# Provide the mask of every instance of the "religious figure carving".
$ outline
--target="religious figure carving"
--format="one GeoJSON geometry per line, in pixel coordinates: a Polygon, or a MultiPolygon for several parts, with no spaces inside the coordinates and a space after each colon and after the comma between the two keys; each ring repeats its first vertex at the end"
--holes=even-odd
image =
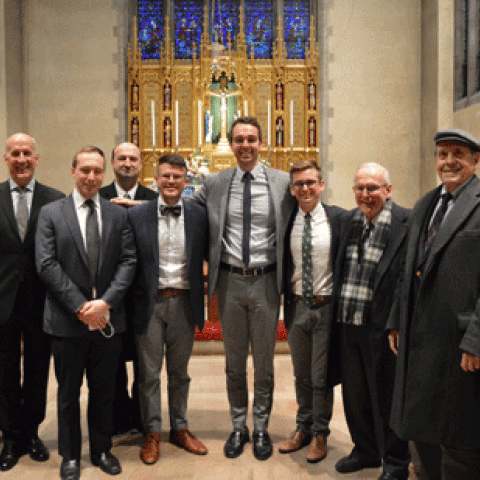
{"type": "Polygon", "coordinates": [[[137,117],[134,117],[131,122],[131,142],[138,147],[139,145],[139,121],[137,117]]]}
{"type": "Polygon", "coordinates": [[[316,122],[314,118],[310,117],[308,124],[309,130],[309,143],[308,141],[309,147],[315,147],[316,145],[316,122]]]}
{"type": "Polygon", "coordinates": [[[165,82],[164,87],[164,110],[170,110],[171,108],[171,86],[168,81],[168,78],[165,82]]]}
{"type": "Polygon", "coordinates": [[[164,121],[164,146],[167,147],[171,147],[172,145],[172,141],[171,132],[172,128],[171,125],[171,121],[169,117],[166,117],[164,121]]]}
{"type": "Polygon", "coordinates": [[[313,80],[311,80],[308,86],[308,108],[312,110],[316,110],[316,86],[313,80]]]}
{"type": "Polygon", "coordinates": [[[283,86],[280,80],[277,82],[276,89],[276,109],[279,110],[283,110],[283,86]]]}
{"type": "Polygon", "coordinates": [[[207,93],[211,96],[220,97],[221,103],[221,136],[220,141],[227,141],[227,106],[226,101],[229,97],[238,95],[238,92],[234,92],[227,94],[225,88],[223,88],[220,94],[214,93],[210,91],[207,93]]]}
{"type": "Polygon", "coordinates": [[[134,111],[138,111],[139,109],[139,86],[134,79],[132,84],[131,91],[131,110],[134,111]]]}
{"type": "Polygon", "coordinates": [[[283,147],[284,145],[284,122],[282,117],[279,117],[276,122],[276,146],[279,147],[283,147]]]}

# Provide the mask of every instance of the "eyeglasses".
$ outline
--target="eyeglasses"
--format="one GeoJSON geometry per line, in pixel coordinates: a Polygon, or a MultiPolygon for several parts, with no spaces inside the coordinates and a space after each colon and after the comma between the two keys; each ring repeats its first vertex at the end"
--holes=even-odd
{"type": "Polygon", "coordinates": [[[177,182],[185,178],[186,176],[187,175],[169,174],[163,174],[159,176],[162,178],[160,179],[167,181],[173,180],[173,181],[177,182]]]}
{"type": "Polygon", "coordinates": [[[357,193],[361,193],[365,190],[369,193],[373,193],[377,191],[382,187],[386,186],[388,184],[386,183],[385,183],[381,185],[371,185],[367,186],[355,185],[352,187],[354,192],[357,193]]]}
{"type": "Polygon", "coordinates": [[[319,182],[316,180],[308,180],[306,181],[297,181],[292,183],[293,187],[299,190],[303,189],[304,186],[308,186],[306,187],[309,188],[313,186],[319,182]]]}

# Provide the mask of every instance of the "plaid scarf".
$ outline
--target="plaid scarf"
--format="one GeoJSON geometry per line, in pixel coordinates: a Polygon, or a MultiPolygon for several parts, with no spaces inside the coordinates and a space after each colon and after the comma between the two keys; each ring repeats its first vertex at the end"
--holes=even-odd
{"type": "Polygon", "coordinates": [[[392,202],[388,200],[378,216],[371,234],[369,244],[365,249],[361,263],[359,263],[359,246],[364,228],[363,214],[360,210],[356,211],[353,219],[351,235],[347,245],[345,260],[346,275],[341,287],[338,315],[338,321],[345,324],[364,325],[367,321],[373,295],[373,287],[376,269],[385,249],[388,239],[390,229],[392,202]]]}

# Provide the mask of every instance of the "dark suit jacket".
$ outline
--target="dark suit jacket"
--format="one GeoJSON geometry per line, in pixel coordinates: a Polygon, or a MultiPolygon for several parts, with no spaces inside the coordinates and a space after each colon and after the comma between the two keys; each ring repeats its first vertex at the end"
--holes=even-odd
{"type": "MultiPolygon", "coordinates": [[[[88,258],[85,250],[72,195],[44,207],[40,212],[36,238],[36,264],[40,277],[48,288],[44,316],[44,331],[53,335],[63,337],[81,335],[88,332],[88,327],[77,319],[76,311],[86,302],[91,299],[90,275],[88,265],[88,258]]],[[[125,312],[123,298],[134,276],[136,256],[133,234],[124,208],[100,198],[102,221],[101,241],[97,282],[97,297],[104,299],[111,307],[109,316],[117,334],[125,331],[125,312]]]]}
{"type": "MultiPolygon", "coordinates": [[[[377,385],[385,385],[385,391],[392,391],[387,385],[393,386],[393,374],[389,373],[394,367],[395,358],[388,345],[387,333],[385,329],[387,320],[393,304],[395,287],[398,277],[402,274],[407,235],[412,212],[393,203],[392,208],[392,215],[389,238],[384,252],[377,266],[373,289],[373,298],[368,323],[377,379],[377,385]]],[[[340,234],[340,243],[334,273],[334,298],[332,310],[335,318],[334,340],[335,346],[331,352],[337,357],[331,360],[331,366],[340,365],[339,346],[339,336],[337,319],[338,313],[338,299],[343,281],[346,274],[345,269],[345,262],[346,250],[351,232],[353,216],[358,209],[354,209],[344,217],[340,234]]],[[[390,404],[387,400],[379,404],[390,404]]]]}
{"type": "MultiPolygon", "coordinates": [[[[154,191],[139,184],[136,192],[134,200],[152,200],[158,197],[158,193],[154,191]]],[[[118,197],[118,196],[114,182],[99,189],[100,196],[108,200],[118,197]]]]}
{"type": "Polygon", "coordinates": [[[19,237],[9,185],[8,181],[0,184],[0,315],[0,325],[5,324],[11,316],[20,283],[23,280],[22,288],[29,292],[24,297],[28,305],[24,305],[25,311],[29,312],[32,322],[36,322],[41,329],[42,315],[45,298],[45,287],[39,278],[35,268],[35,235],[39,211],[42,206],[65,196],[62,192],[46,186],[36,181],[33,195],[30,215],[24,242],[19,237]]]}
{"type": "MultiPolygon", "coordinates": [[[[211,175],[207,176],[202,189],[193,195],[192,200],[207,207],[209,226],[209,296],[212,296],[215,290],[219,271],[222,247],[230,188],[236,168],[231,169],[223,170],[211,175]]],[[[277,288],[279,295],[282,291],[283,285],[283,265],[284,243],[286,228],[296,201],[289,192],[290,176],[284,172],[266,167],[266,172],[269,189],[272,199],[275,218],[277,262],[277,288]]]]}
{"type": "Polygon", "coordinates": [[[480,181],[475,175],[473,180],[464,190],[445,219],[432,246],[420,277],[416,278],[416,259],[419,241],[423,238],[433,203],[439,198],[440,187],[431,191],[418,201],[414,208],[414,216],[407,247],[404,278],[396,302],[395,317],[390,319],[389,326],[399,330],[399,347],[391,425],[400,437],[435,444],[443,444],[455,447],[480,448],[480,372],[464,372],[460,366],[463,350],[480,357],[480,181]],[[416,287],[417,295],[413,297],[414,281],[419,282],[416,287]]]}
{"type": "MultiPolygon", "coordinates": [[[[158,217],[158,200],[153,200],[128,211],[134,234],[138,255],[138,262],[133,289],[133,313],[135,332],[139,334],[143,334],[148,327],[157,299],[159,272],[158,217]]],[[[193,317],[188,319],[201,330],[204,325],[204,293],[203,266],[208,238],[208,229],[207,216],[205,208],[186,199],[183,199],[186,250],[187,260],[187,272],[189,284],[189,295],[193,317]]]]}

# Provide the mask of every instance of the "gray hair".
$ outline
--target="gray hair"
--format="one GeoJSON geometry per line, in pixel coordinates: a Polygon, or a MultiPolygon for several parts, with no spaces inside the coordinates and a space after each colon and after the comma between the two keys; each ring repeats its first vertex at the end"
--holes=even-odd
{"type": "Polygon", "coordinates": [[[360,165],[356,170],[354,178],[354,182],[355,184],[355,179],[357,174],[359,170],[366,168],[369,168],[378,170],[382,171],[383,175],[384,175],[385,183],[389,184],[390,183],[390,179],[388,170],[383,166],[377,163],[372,162],[370,163],[365,163],[360,165]]]}

